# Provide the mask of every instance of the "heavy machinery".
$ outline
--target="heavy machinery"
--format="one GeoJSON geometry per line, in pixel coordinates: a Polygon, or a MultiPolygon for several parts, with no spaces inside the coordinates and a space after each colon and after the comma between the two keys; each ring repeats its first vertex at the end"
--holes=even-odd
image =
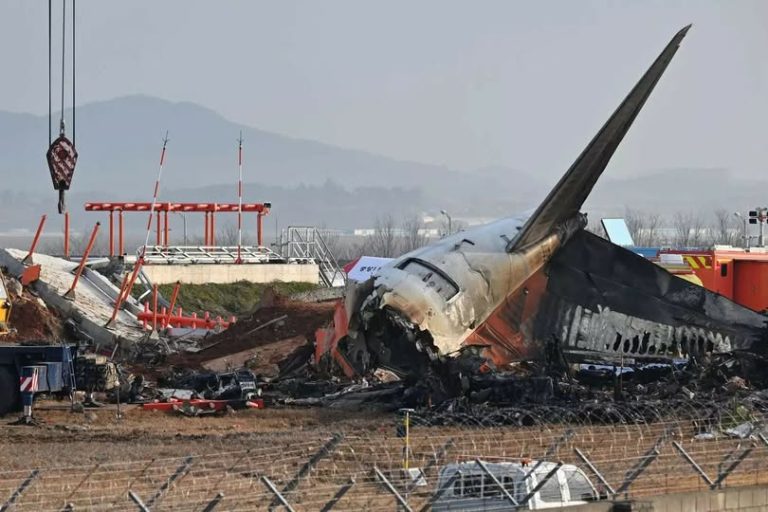
{"type": "Polygon", "coordinates": [[[65,345],[20,345],[18,346],[0,346],[0,415],[20,410],[24,404],[29,406],[31,416],[31,400],[35,394],[44,392],[65,397],[75,389],[74,368],[73,363],[77,348],[65,345]],[[25,399],[25,394],[29,399],[29,404],[25,399]]]}
{"type": "Polygon", "coordinates": [[[24,418],[31,419],[31,407],[35,396],[42,393],[56,397],[67,397],[77,390],[86,392],[89,396],[94,392],[115,391],[120,384],[117,366],[105,357],[93,354],[78,354],[78,347],[71,345],[41,345],[16,345],[0,346],[0,416],[25,408],[24,418]]]}
{"type": "Polygon", "coordinates": [[[9,324],[12,305],[11,300],[3,279],[0,274],[0,334],[7,333],[10,327],[9,324]]]}

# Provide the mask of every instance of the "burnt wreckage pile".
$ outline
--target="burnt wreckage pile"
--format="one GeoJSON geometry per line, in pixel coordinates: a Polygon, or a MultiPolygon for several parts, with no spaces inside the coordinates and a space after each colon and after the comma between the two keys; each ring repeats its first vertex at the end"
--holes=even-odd
{"type": "Polygon", "coordinates": [[[568,402],[651,399],[725,397],[743,387],[763,389],[768,383],[764,365],[768,343],[768,318],[704,288],[678,278],[644,258],[585,231],[586,216],[580,212],[591,191],[677,51],[690,26],[675,35],[532,215],[507,217],[483,226],[473,227],[406,254],[383,266],[373,278],[348,290],[343,321],[337,323],[328,351],[348,375],[368,375],[380,368],[400,375],[406,405],[437,403],[457,399],[475,403],[568,402]]]}

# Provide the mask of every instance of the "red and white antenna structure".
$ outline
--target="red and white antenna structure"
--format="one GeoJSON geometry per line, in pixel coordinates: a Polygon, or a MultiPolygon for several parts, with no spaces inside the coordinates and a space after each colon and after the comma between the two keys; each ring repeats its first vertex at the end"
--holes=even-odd
{"type": "Polygon", "coordinates": [[[153,216],[156,208],[163,168],[168,138],[168,130],[163,140],[163,146],[160,159],[158,174],[154,188],[153,199],[149,213],[145,242],[141,249],[130,277],[124,281],[124,287],[122,287],[115,302],[115,306],[111,317],[105,325],[109,329],[113,328],[116,324],[118,313],[123,303],[128,297],[137,278],[139,272],[143,264],[150,235],[153,216]]]}
{"type": "Polygon", "coordinates": [[[166,132],[163,142],[158,173],[154,189],[153,198],[149,212],[146,234],[145,242],[142,248],[138,259],[143,262],[145,255],[151,232],[152,221],[157,203],[162,175],[166,150],[168,140],[168,132],[166,132]]]}
{"type": "Polygon", "coordinates": [[[243,174],[242,169],[242,144],[243,140],[242,136],[242,132],[240,132],[240,136],[238,140],[238,165],[239,169],[238,190],[238,242],[236,264],[241,264],[242,262],[241,256],[242,236],[242,178],[243,174]]]}

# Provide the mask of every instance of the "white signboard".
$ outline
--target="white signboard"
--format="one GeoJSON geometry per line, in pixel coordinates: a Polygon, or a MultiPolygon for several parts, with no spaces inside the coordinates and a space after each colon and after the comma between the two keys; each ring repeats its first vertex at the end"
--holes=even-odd
{"type": "Polygon", "coordinates": [[[352,280],[362,282],[377,274],[381,267],[392,261],[392,258],[373,257],[367,256],[361,256],[347,271],[347,277],[352,280]]]}

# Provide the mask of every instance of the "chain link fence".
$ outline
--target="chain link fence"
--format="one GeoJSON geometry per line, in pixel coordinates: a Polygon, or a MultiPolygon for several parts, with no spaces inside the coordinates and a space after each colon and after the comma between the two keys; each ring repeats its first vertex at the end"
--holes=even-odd
{"type": "MultiPolygon", "coordinates": [[[[733,402],[719,403],[689,400],[676,402],[588,403],[575,407],[539,406],[511,408],[482,408],[411,413],[406,437],[401,417],[372,429],[353,428],[338,432],[320,430],[272,433],[226,452],[144,460],[113,461],[74,467],[45,467],[0,471],[1,510],[201,510],[292,510],[299,511],[362,510],[430,510],[436,501],[456,496],[461,474],[450,481],[440,478],[441,467],[462,462],[476,475],[489,475],[484,467],[495,463],[527,461],[526,471],[535,472],[541,487],[534,492],[539,500],[552,491],[545,481],[554,464],[535,465],[538,460],[576,466],[581,472],[564,472],[568,479],[586,475],[600,497],[639,498],[666,493],[707,490],[768,483],[768,440],[764,434],[765,414],[756,404],[733,402]]],[[[502,478],[486,477],[476,490],[486,496],[484,510],[510,510],[533,498],[528,490],[509,487],[502,478]]],[[[568,481],[563,484],[576,488],[580,482],[568,481]]]]}

